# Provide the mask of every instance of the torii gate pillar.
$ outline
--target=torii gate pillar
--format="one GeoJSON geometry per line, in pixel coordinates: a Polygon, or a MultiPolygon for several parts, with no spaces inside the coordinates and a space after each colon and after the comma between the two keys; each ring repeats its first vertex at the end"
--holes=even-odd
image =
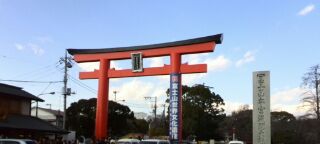
{"type": "Polygon", "coordinates": [[[181,74],[200,73],[207,72],[207,64],[196,64],[192,65],[186,64],[181,64],[181,56],[185,54],[200,53],[213,52],[216,45],[222,43],[222,34],[192,39],[173,42],[150,45],[114,48],[96,49],[68,49],[69,54],[74,55],[75,61],[79,63],[88,62],[100,62],[100,66],[99,70],[95,70],[92,72],[80,72],[80,79],[99,79],[96,115],[95,134],[96,140],[102,140],[108,137],[108,102],[109,80],[111,78],[136,77],[143,76],[170,75],[170,122],[169,135],[170,139],[173,143],[182,142],[182,95],[181,74]],[[162,56],[170,56],[170,65],[165,65],[160,67],[142,68],[142,58],[159,57],[162,56]],[[119,60],[128,59],[132,58],[133,69],[115,70],[114,68],[110,69],[110,60],[119,60]],[[139,57],[134,57],[137,53],[139,57]]]}
{"type": "Polygon", "coordinates": [[[97,138],[101,139],[106,137],[108,119],[106,115],[108,114],[108,110],[109,84],[109,80],[107,70],[110,69],[110,60],[106,59],[101,59],[100,62],[99,81],[98,90],[98,94],[96,112],[96,118],[95,123],[96,121],[95,130],[95,134],[97,138]]]}

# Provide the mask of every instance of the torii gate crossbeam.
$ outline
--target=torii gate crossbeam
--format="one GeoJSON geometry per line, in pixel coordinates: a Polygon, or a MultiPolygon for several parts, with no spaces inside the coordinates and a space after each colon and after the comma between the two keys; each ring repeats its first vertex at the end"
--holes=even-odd
{"type": "Polygon", "coordinates": [[[79,63],[88,62],[100,62],[99,70],[95,70],[92,72],[80,72],[80,79],[99,79],[97,105],[96,116],[95,135],[97,140],[101,140],[107,138],[108,114],[108,101],[109,79],[112,78],[135,77],[143,76],[170,75],[170,131],[169,135],[171,140],[181,142],[182,138],[182,101],[181,74],[200,73],[207,72],[207,64],[197,64],[193,65],[185,64],[181,64],[181,56],[186,54],[201,53],[213,52],[217,43],[219,45],[222,41],[222,34],[210,36],[192,39],[173,42],[159,44],[116,48],[92,49],[68,49],[69,53],[74,56],[74,60],[79,63]],[[143,58],[166,56],[170,56],[170,65],[165,65],[161,67],[157,67],[143,68],[143,70],[138,72],[133,72],[132,69],[117,70],[113,68],[110,68],[110,61],[115,60],[130,59],[133,53],[140,53],[143,58]]]}

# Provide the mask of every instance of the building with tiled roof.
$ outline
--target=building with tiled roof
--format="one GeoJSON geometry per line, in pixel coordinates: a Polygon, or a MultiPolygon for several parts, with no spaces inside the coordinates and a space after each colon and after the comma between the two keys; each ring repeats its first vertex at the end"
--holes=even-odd
{"type": "Polygon", "coordinates": [[[68,132],[39,118],[31,116],[31,101],[45,101],[26,91],[23,88],[1,83],[0,84],[0,135],[10,137],[33,136],[37,137],[36,136],[48,134],[59,134],[68,133],[68,132]]]}
{"type": "MultiPolygon", "coordinates": [[[[63,111],[50,109],[38,107],[38,115],[37,117],[50,123],[54,125],[60,127],[58,128],[63,128],[63,116],[64,112],[63,111]]],[[[36,116],[36,109],[37,109],[36,107],[32,107],[31,111],[31,115],[34,116],[36,116]]]]}

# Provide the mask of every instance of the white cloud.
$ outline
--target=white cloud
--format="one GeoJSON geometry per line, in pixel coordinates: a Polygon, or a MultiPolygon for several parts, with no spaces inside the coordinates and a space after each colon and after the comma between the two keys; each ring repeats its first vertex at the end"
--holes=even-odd
{"type": "Polygon", "coordinates": [[[38,45],[33,43],[29,43],[28,46],[34,53],[35,55],[39,55],[39,56],[44,54],[45,50],[38,45]]]}
{"type": "Polygon", "coordinates": [[[21,50],[25,49],[25,46],[21,44],[15,43],[17,44],[14,44],[17,50],[21,50]]]}
{"type": "MultiPolygon", "coordinates": [[[[117,95],[117,99],[124,99],[127,101],[136,101],[134,102],[141,101],[139,102],[143,101],[144,103],[144,97],[148,96],[152,96],[149,94],[152,94],[156,88],[154,84],[152,83],[147,82],[143,81],[140,81],[136,79],[133,80],[125,83],[119,88],[113,88],[120,92],[117,95]]],[[[114,92],[110,91],[109,91],[109,95],[112,96],[114,92]]],[[[113,101],[113,98],[109,98],[112,99],[113,101]]]]}
{"type": "Polygon", "coordinates": [[[273,104],[271,109],[273,110],[271,111],[285,111],[290,113],[294,115],[295,116],[301,116],[305,114],[306,114],[307,110],[308,112],[308,107],[303,107],[303,104],[302,103],[299,103],[295,104],[273,104]]]}
{"type": "Polygon", "coordinates": [[[84,71],[94,71],[96,68],[98,71],[99,67],[99,62],[87,62],[85,63],[77,63],[80,68],[84,71]]]}
{"type": "Polygon", "coordinates": [[[306,113],[308,107],[302,107],[303,103],[301,103],[302,96],[306,91],[307,90],[299,87],[294,88],[288,89],[287,89],[279,91],[271,95],[271,109],[274,111],[286,111],[296,116],[300,116],[306,113]]]}
{"type": "MultiPolygon", "coordinates": [[[[271,100],[270,104],[272,112],[273,111],[286,111],[296,116],[300,116],[306,114],[306,113],[309,108],[307,107],[303,107],[303,103],[301,103],[302,95],[302,94],[306,92],[306,89],[303,89],[299,87],[295,87],[297,88],[286,89],[279,91],[278,91],[271,95],[271,100]]],[[[222,107],[225,109],[226,114],[230,114],[234,111],[236,111],[242,106],[246,104],[244,103],[229,101],[225,101],[225,106],[222,107]]],[[[252,109],[252,102],[250,102],[249,108],[252,109]]]]}
{"type": "Polygon", "coordinates": [[[199,80],[207,75],[204,73],[200,73],[202,74],[184,74],[182,77],[182,84],[185,85],[190,85],[188,86],[195,84],[196,84],[197,80],[199,80]]]}
{"type": "MultiPolygon", "coordinates": [[[[234,111],[240,110],[239,109],[243,106],[248,104],[238,102],[226,101],[225,100],[225,105],[221,107],[225,108],[224,109],[226,114],[229,115],[234,111]]],[[[249,109],[252,109],[252,104],[250,104],[249,107],[249,109]]]]}
{"type": "Polygon", "coordinates": [[[308,14],[313,11],[314,11],[315,7],[315,5],[311,4],[307,6],[300,10],[298,13],[299,16],[304,16],[308,14]]]}
{"type": "MultiPolygon", "coordinates": [[[[217,57],[212,58],[208,58],[209,55],[207,54],[201,54],[195,55],[197,54],[190,54],[192,55],[187,55],[182,59],[182,63],[187,63],[191,65],[194,64],[201,64],[206,63],[208,68],[208,72],[211,72],[222,71],[228,68],[228,67],[231,63],[231,61],[225,57],[226,56],[221,55],[217,57]]],[[[182,84],[185,85],[191,85],[195,84],[198,80],[200,80],[206,76],[208,75],[205,73],[198,73],[196,74],[184,74],[182,80],[182,84]]],[[[153,62],[154,67],[155,66],[159,66],[161,63],[163,66],[163,59],[155,59],[153,62]]],[[[158,78],[162,80],[163,81],[169,81],[169,76],[159,76],[158,78]]]]}
{"type": "Polygon", "coordinates": [[[31,43],[25,44],[15,43],[14,45],[18,51],[19,49],[20,51],[25,49],[28,50],[32,51],[34,54],[39,56],[44,54],[45,52],[45,50],[37,44],[35,43],[31,43]]]}
{"type": "MultiPolygon", "coordinates": [[[[225,70],[231,63],[231,61],[222,55],[212,58],[208,58],[209,55],[207,54],[191,54],[183,57],[182,58],[182,63],[187,63],[191,65],[194,64],[201,64],[206,63],[208,68],[208,72],[213,72],[225,70]]],[[[182,80],[182,84],[185,85],[191,85],[195,84],[198,80],[200,80],[206,76],[208,75],[205,73],[198,73],[196,74],[184,74],[182,80]]],[[[151,66],[162,66],[163,64],[163,59],[157,58],[158,59],[153,59],[151,66]]],[[[169,81],[169,76],[159,76],[158,78],[163,81],[169,81]]]]}
{"type": "MultiPolygon", "coordinates": [[[[157,97],[157,102],[159,106],[164,103],[167,97],[166,94],[166,90],[168,89],[169,83],[167,82],[164,83],[160,82],[154,83],[154,81],[148,81],[149,78],[130,78],[126,79],[119,79],[121,85],[119,86],[110,87],[109,92],[109,100],[115,100],[113,90],[119,91],[118,92],[116,96],[117,101],[121,100],[125,100],[125,102],[120,102],[122,103],[129,106],[131,110],[136,111],[150,112],[151,110],[151,104],[154,104],[154,99],[148,100],[145,99],[145,97],[157,97]]],[[[160,109],[157,111],[160,112],[160,109]]]]}
{"type": "Polygon", "coordinates": [[[209,58],[204,61],[204,63],[207,63],[208,69],[208,71],[214,72],[219,71],[225,70],[231,63],[231,61],[222,55],[219,56],[215,58],[209,58]]]}
{"type": "Polygon", "coordinates": [[[189,54],[182,58],[182,63],[195,64],[203,63],[204,59],[208,57],[208,53],[203,53],[201,54],[189,54]]]}
{"type": "Polygon", "coordinates": [[[162,57],[155,57],[157,58],[152,58],[151,60],[150,67],[160,67],[164,65],[164,58],[162,57]]]}
{"type": "Polygon", "coordinates": [[[199,64],[206,63],[208,68],[208,71],[214,72],[215,71],[221,71],[226,69],[231,63],[231,61],[223,55],[217,56],[219,57],[213,57],[215,58],[207,57],[210,55],[206,53],[202,54],[194,54],[188,55],[182,60],[183,62],[181,63],[195,64],[199,64]]]}
{"type": "MultiPolygon", "coordinates": [[[[78,63],[79,67],[84,71],[93,71],[96,70],[94,69],[99,70],[99,64],[101,63],[97,62],[87,62],[85,63],[78,63]]],[[[110,68],[114,68],[118,70],[121,69],[117,64],[115,61],[111,61],[110,64],[110,68]]]]}
{"type": "Polygon", "coordinates": [[[248,51],[244,54],[243,58],[239,59],[236,63],[236,67],[240,67],[245,64],[251,62],[253,62],[255,59],[254,53],[252,51],[248,51]]]}
{"type": "Polygon", "coordinates": [[[49,37],[35,37],[37,38],[32,38],[34,39],[30,41],[32,42],[22,44],[20,43],[15,43],[14,45],[16,49],[21,51],[22,50],[26,50],[31,51],[36,55],[40,56],[44,54],[45,53],[45,49],[43,47],[44,44],[51,43],[53,42],[53,39],[49,37]]]}
{"type": "Polygon", "coordinates": [[[273,94],[272,93],[271,99],[271,103],[276,104],[280,104],[287,103],[285,104],[292,103],[296,103],[300,100],[301,96],[305,91],[306,93],[306,90],[302,88],[298,87],[295,88],[282,90],[283,91],[279,91],[273,94]]]}

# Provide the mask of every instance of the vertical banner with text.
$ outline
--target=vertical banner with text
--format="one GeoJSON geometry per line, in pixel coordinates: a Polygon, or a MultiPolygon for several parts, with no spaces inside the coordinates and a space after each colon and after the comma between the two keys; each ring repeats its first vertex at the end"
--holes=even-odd
{"type": "Polygon", "coordinates": [[[271,133],[270,116],[270,72],[268,71],[260,71],[256,72],[253,72],[253,144],[271,144],[271,138],[270,131],[271,133]]]}
{"type": "Polygon", "coordinates": [[[180,116],[179,115],[180,113],[179,108],[181,100],[180,98],[179,100],[180,95],[181,75],[182,74],[171,74],[170,77],[170,116],[169,132],[169,136],[171,141],[178,141],[179,135],[179,129],[180,125],[179,120],[180,116]]]}

